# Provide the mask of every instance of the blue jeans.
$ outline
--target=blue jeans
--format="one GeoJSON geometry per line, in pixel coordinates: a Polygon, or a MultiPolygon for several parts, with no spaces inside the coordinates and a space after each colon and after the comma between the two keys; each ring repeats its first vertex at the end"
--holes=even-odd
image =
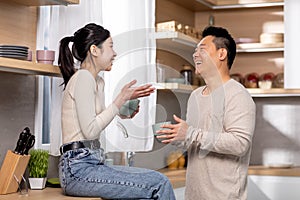
{"type": "Polygon", "coordinates": [[[150,199],[175,200],[175,197],[172,186],[166,176],[156,171],[147,169],[123,166],[109,166],[104,164],[103,149],[98,149],[80,148],[82,149],[71,150],[66,152],[60,157],[59,168],[59,174],[61,186],[66,195],[74,196],[101,197],[107,199],[150,199]]]}

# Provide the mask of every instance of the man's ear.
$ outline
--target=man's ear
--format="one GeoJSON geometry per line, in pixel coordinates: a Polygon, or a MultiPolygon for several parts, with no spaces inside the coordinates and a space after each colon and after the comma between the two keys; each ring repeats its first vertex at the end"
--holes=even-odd
{"type": "Polygon", "coordinates": [[[220,48],[218,51],[218,56],[221,61],[222,59],[222,61],[226,59],[228,51],[227,53],[227,50],[224,48],[220,48]]]}
{"type": "Polygon", "coordinates": [[[97,56],[97,46],[95,45],[91,45],[90,48],[90,52],[93,56],[97,56]]]}

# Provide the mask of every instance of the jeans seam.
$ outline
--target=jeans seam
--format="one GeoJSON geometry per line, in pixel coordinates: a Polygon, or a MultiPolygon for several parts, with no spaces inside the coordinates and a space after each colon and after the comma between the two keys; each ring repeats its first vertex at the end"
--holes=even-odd
{"type": "Polygon", "coordinates": [[[74,180],[75,181],[81,181],[89,183],[98,183],[113,184],[124,186],[128,186],[132,187],[141,188],[152,190],[156,190],[159,188],[155,188],[140,184],[137,184],[132,182],[118,181],[114,181],[106,179],[86,179],[74,176],[74,174],[71,174],[70,178],[74,180]]]}

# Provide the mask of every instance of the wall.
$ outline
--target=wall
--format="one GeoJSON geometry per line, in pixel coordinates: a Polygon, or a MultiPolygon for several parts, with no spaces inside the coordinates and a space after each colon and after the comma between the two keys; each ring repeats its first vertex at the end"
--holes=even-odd
{"type": "Polygon", "coordinates": [[[280,97],[276,98],[272,97],[266,98],[254,98],[257,108],[256,127],[253,142],[253,146],[251,160],[251,164],[289,163],[290,162],[300,166],[300,126],[299,122],[300,118],[299,114],[300,110],[300,97],[280,97]]]}
{"type": "Polygon", "coordinates": [[[1,139],[0,146],[0,166],[1,166],[7,150],[14,150],[20,133],[27,125],[33,132],[34,128],[35,100],[36,88],[35,87],[36,80],[35,76],[30,76],[11,73],[0,72],[0,114],[0,124],[1,130],[0,135],[1,139]]]}

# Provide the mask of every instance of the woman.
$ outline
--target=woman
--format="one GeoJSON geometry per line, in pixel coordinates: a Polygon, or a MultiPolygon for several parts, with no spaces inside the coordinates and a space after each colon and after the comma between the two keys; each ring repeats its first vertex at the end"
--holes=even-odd
{"type": "MultiPolygon", "coordinates": [[[[101,71],[110,71],[114,59],[116,54],[113,48],[113,42],[111,37],[109,31],[98,25],[91,23],[80,29],[72,36],[63,38],[60,42],[60,46],[58,63],[63,77],[65,90],[62,105],[62,131],[64,144],[61,148],[62,155],[60,159],[59,170],[60,181],[63,190],[66,195],[75,196],[85,196],[100,197],[110,199],[175,199],[172,187],[167,177],[158,172],[152,170],[122,166],[109,166],[104,164],[105,158],[103,154],[103,150],[100,146],[98,138],[104,129],[118,113],[122,105],[128,100],[148,96],[155,90],[150,84],[137,87],[132,87],[136,82],[136,80],[132,81],[124,86],[111,105],[105,108],[104,101],[104,80],[97,75],[101,71]],[[74,60],[73,55],[80,63],[80,69],[76,70],[74,67],[74,60]],[[69,42],[73,42],[72,48],[72,52],[69,50],[69,42]]],[[[139,111],[138,110],[130,117],[132,117],[139,111]]]]}

